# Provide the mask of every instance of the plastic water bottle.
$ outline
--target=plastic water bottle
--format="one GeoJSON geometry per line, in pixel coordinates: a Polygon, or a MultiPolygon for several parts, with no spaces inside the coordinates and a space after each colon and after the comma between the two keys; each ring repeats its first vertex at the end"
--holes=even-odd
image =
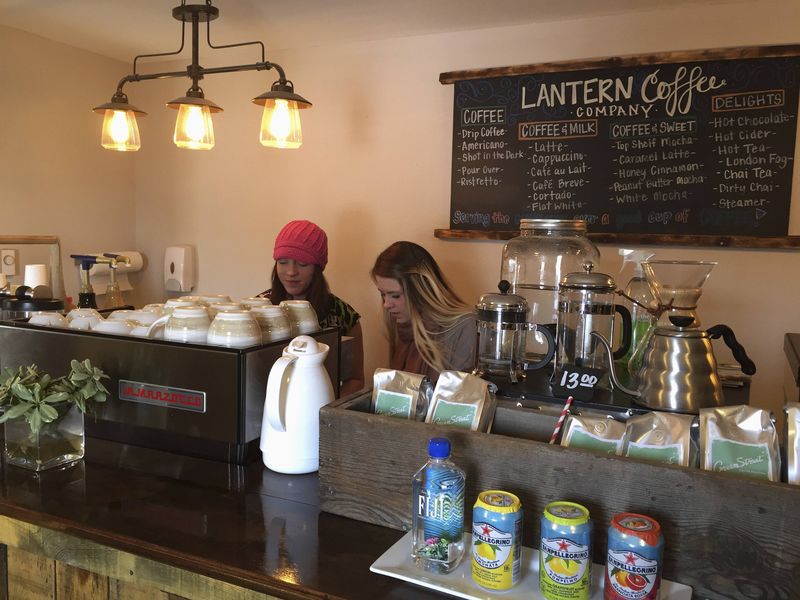
{"type": "Polygon", "coordinates": [[[451,451],[450,441],[445,438],[431,438],[428,445],[429,461],[414,475],[412,483],[412,555],[419,568],[444,574],[456,568],[464,556],[464,544],[463,540],[465,476],[464,471],[449,460],[451,451]]]}

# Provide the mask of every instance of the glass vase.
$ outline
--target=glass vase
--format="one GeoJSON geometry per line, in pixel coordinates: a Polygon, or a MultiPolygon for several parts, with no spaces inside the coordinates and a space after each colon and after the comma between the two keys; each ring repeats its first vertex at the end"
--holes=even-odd
{"type": "Polygon", "coordinates": [[[23,418],[9,420],[5,424],[5,447],[4,451],[6,463],[36,471],[40,471],[69,464],[82,459],[84,455],[84,415],[74,404],[54,405],[59,414],[58,418],[51,422],[42,424],[38,433],[33,433],[27,421],[23,418]]]}

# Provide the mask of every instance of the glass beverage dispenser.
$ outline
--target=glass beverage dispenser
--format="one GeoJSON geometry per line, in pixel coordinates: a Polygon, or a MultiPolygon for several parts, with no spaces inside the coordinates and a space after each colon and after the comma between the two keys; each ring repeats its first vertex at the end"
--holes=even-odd
{"type": "MultiPolygon", "coordinates": [[[[586,236],[587,226],[584,220],[537,219],[522,219],[520,223],[520,235],[507,242],[502,252],[501,279],[511,282],[511,292],[524,298],[528,305],[527,322],[543,324],[554,334],[558,313],[558,288],[561,278],[571,272],[579,271],[585,262],[599,262],[599,250],[586,236]]],[[[535,362],[547,355],[547,342],[540,331],[532,331],[527,334],[525,342],[525,359],[535,362]]]]}

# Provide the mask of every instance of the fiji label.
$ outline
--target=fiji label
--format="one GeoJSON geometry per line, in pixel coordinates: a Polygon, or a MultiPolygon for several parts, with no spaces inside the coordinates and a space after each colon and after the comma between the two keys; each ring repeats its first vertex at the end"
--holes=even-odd
{"type": "Polygon", "coordinates": [[[590,550],[587,545],[576,544],[571,540],[563,538],[542,539],[540,557],[540,591],[547,600],[588,600],[590,593],[591,573],[590,550]]]}
{"type": "Polygon", "coordinates": [[[606,580],[605,584],[606,598],[629,600],[656,600],[659,588],[659,566],[658,561],[640,555],[629,550],[615,550],[609,549],[607,557],[606,580]]]}
{"type": "MultiPolygon", "coordinates": [[[[508,590],[518,581],[520,560],[516,560],[516,554],[521,551],[520,544],[515,543],[515,533],[518,537],[522,531],[507,532],[497,529],[490,523],[473,522],[473,542],[471,571],[473,580],[483,587],[492,590],[508,590]]],[[[521,528],[521,519],[517,521],[521,528]]]]}
{"type": "Polygon", "coordinates": [[[464,480],[447,472],[430,470],[425,488],[419,493],[416,499],[416,512],[423,525],[426,548],[422,553],[430,559],[447,561],[449,557],[449,545],[460,541],[462,536],[464,521],[464,480]]]}
{"type": "Polygon", "coordinates": [[[379,390],[376,397],[375,410],[375,414],[385,414],[389,416],[399,417],[409,419],[411,418],[411,412],[413,401],[412,395],[384,390],[379,390]]]}

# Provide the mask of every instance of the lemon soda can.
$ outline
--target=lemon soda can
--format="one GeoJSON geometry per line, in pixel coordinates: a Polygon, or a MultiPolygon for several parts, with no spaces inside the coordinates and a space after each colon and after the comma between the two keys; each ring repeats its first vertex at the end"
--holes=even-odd
{"type": "Polygon", "coordinates": [[[521,575],[522,534],[523,518],[521,503],[518,497],[511,493],[495,490],[480,492],[473,509],[473,538],[471,569],[472,578],[480,586],[486,589],[499,591],[508,590],[519,582],[521,575]]]}
{"type": "Polygon", "coordinates": [[[579,504],[557,500],[547,505],[541,518],[541,533],[539,581],[540,592],[546,600],[588,600],[591,594],[592,534],[592,523],[587,509],[579,504]]]}

